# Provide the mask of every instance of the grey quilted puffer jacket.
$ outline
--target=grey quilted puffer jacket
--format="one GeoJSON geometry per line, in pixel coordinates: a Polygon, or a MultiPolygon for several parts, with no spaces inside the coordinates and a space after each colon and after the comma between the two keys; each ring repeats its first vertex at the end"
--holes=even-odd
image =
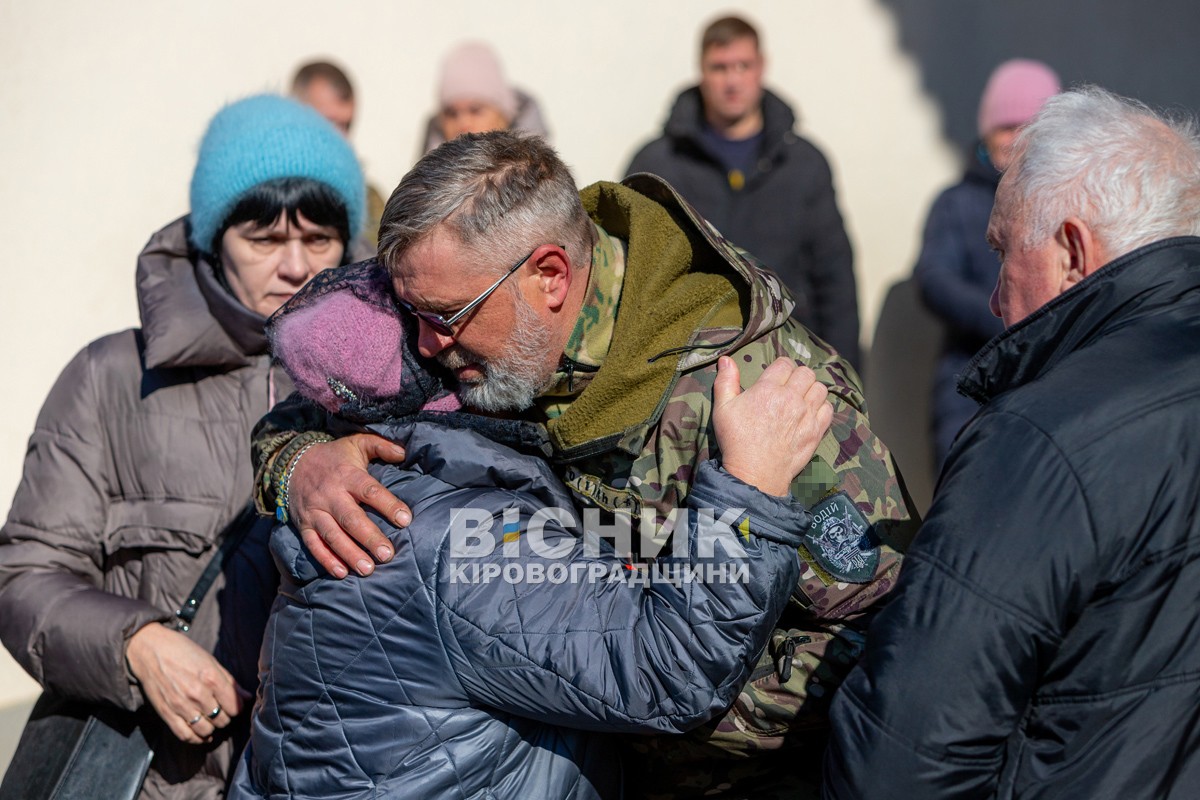
{"type": "Polygon", "coordinates": [[[573,511],[572,499],[544,461],[503,446],[473,431],[415,422],[376,430],[408,447],[405,466],[374,465],[371,472],[415,511],[411,527],[400,530],[373,516],[397,548],[394,559],[366,578],[331,579],[311,560],[291,528],[276,528],[271,551],[283,576],[260,657],[263,674],[249,747],[235,775],[230,798],[612,798],[622,794],[622,772],[612,733],[683,732],[730,706],[763,648],[798,576],[797,545],[810,520],[804,507],[759,493],[708,462],[701,467],[689,498],[689,554],[659,558],[660,572],[674,565],[729,565],[724,542],[732,539],[744,549],[748,580],[630,583],[628,568],[609,546],[588,554],[584,538],[556,523],[530,523],[541,508],[573,511]],[[700,520],[699,509],[710,509],[719,520],[728,508],[750,510],[738,531],[700,520]],[[467,518],[479,537],[456,535],[467,518]],[[584,576],[556,580],[575,564],[584,576]],[[492,536],[498,546],[467,552],[492,536]]]}
{"type": "MultiPolygon", "coordinates": [[[[62,372],[40,412],[26,455],[23,475],[0,537],[0,639],[19,662],[41,685],[62,695],[140,711],[143,729],[156,753],[142,796],[150,798],[220,798],[237,751],[227,735],[208,747],[179,743],[151,709],[125,666],[125,641],[146,623],[169,620],[210,559],[220,533],[249,501],[253,477],[248,448],[250,428],[268,409],[272,395],[283,397],[292,386],[284,371],[270,368],[262,317],[248,310],[217,284],[211,264],[189,258],[183,219],[154,234],[138,259],[137,286],[142,327],[106,336],[87,345],[62,372]]],[[[255,657],[276,579],[266,548],[270,525],[259,524],[206,597],[189,635],[221,660],[240,683],[252,690],[256,678],[255,657]]]]}

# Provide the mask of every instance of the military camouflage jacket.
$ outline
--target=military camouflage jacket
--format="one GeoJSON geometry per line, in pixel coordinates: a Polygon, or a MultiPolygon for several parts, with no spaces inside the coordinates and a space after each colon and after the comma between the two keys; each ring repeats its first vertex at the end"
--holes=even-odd
{"type": "MultiPolygon", "coordinates": [[[[710,416],[717,358],[728,354],[738,362],[744,387],[780,355],[810,366],[829,390],[835,419],[811,464],[792,484],[792,494],[812,507],[816,520],[801,551],[804,567],[791,605],[752,678],[727,716],[684,737],[648,737],[637,740],[635,758],[647,759],[646,779],[631,790],[649,796],[681,796],[721,785],[762,786],[760,772],[780,778],[777,766],[765,767],[769,759],[744,759],[747,754],[773,755],[823,740],[829,696],[859,655],[871,606],[894,585],[904,547],[916,525],[888,448],[871,433],[858,375],[825,344],[790,317],[793,301],[775,276],[725,239],[663,181],[641,174],[621,184],[597,183],[580,192],[586,209],[598,226],[625,245],[620,297],[608,351],[582,391],[564,407],[557,397],[553,416],[545,421],[558,471],[582,505],[656,520],[655,540],[669,536],[672,509],[682,507],[698,464],[718,454],[710,416]]],[[[287,435],[278,429],[304,429],[297,419],[277,418],[258,431],[256,456],[262,471],[287,435]]],[[[259,483],[270,506],[270,480],[259,483]]],[[[793,791],[800,776],[786,775],[785,782],[793,791]]]]}
{"type": "Polygon", "coordinates": [[[810,366],[829,389],[835,412],[833,425],[812,463],[793,483],[792,494],[812,507],[817,520],[801,553],[805,566],[793,602],[757,672],[725,719],[689,734],[683,747],[677,736],[645,740],[639,748],[647,762],[641,789],[645,794],[679,796],[729,783],[743,790],[757,767],[732,756],[749,751],[780,751],[823,739],[829,696],[859,655],[872,605],[892,587],[915,522],[890,453],[870,429],[858,376],[829,347],[791,318],[792,300],[775,276],[722,237],[665,183],[644,175],[628,179],[625,186],[601,183],[582,191],[585,206],[599,227],[627,243],[625,269],[612,341],[600,369],[564,413],[546,422],[563,478],[583,503],[642,516],[647,510],[669,531],[669,514],[682,503],[697,465],[718,455],[710,417],[717,357],[731,355],[739,365],[744,387],[780,355],[810,366]]]}

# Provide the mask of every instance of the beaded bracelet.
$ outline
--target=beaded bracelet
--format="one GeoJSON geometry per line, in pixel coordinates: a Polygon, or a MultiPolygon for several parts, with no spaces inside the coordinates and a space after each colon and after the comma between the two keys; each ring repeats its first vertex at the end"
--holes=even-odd
{"type": "Polygon", "coordinates": [[[334,437],[322,431],[310,431],[293,435],[290,439],[286,441],[270,459],[262,481],[263,496],[267,504],[274,502],[278,506],[277,489],[285,480],[285,476],[297,453],[307,444],[333,441],[334,437]]]}
{"type": "Polygon", "coordinates": [[[261,443],[255,447],[255,459],[259,462],[255,475],[256,494],[255,499],[259,513],[265,515],[274,514],[274,485],[277,479],[276,466],[280,456],[288,449],[288,445],[301,434],[295,431],[282,431],[266,437],[261,443]]]}
{"type": "Polygon", "coordinates": [[[294,437],[280,448],[272,463],[270,482],[272,489],[278,486],[297,452],[306,444],[315,440],[302,434],[294,437]]]}
{"type": "Polygon", "coordinates": [[[288,524],[288,491],[289,483],[295,468],[304,454],[312,447],[321,442],[315,441],[309,441],[301,447],[288,463],[286,468],[280,478],[276,488],[277,503],[275,513],[275,517],[280,524],[288,524]]]}

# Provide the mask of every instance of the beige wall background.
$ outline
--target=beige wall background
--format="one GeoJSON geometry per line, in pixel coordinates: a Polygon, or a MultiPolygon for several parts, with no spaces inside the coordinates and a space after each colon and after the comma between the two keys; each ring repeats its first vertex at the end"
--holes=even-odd
{"type": "MultiPolygon", "coordinates": [[[[461,38],[485,38],[499,50],[511,80],[540,98],[555,144],[582,184],[619,178],[637,146],[658,133],[675,92],[695,80],[698,34],[707,21],[724,11],[742,13],[760,26],[768,59],[767,83],[798,109],[802,132],[821,146],[831,160],[847,225],[856,250],[865,340],[888,284],[908,273],[918,248],[920,225],[935,192],[955,178],[960,157],[941,137],[937,107],[921,92],[917,68],[899,49],[892,15],[871,0],[787,0],[731,3],[706,0],[610,0],[603,4],[566,0],[459,0],[443,3],[373,0],[334,4],[323,0],[182,3],[153,0],[0,2],[0,225],[5,269],[0,288],[0,370],[5,388],[0,405],[0,508],[5,510],[17,485],[26,443],[43,398],[61,368],[80,347],[99,335],[138,324],[133,282],[135,256],[151,233],[187,210],[187,188],[198,141],[208,118],[224,103],[254,92],[286,89],[293,68],[312,57],[329,57],[347,66],[360,98],[353,139],[372,182],[389,191],[415,160],[441,54],[461,38]]],[[[0,706],[32,697],[37,687],[5,653],[0,653],[0,706]]]]}

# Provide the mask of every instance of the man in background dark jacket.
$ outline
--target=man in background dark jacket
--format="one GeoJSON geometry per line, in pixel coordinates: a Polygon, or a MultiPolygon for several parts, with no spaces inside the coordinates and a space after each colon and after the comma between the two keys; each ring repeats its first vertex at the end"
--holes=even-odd
{"type": "Polygon", "coordinates": [[[859,367],[859,319],[852,250],[836,202],[830,166],[820,150],[793,130],[796,120],[792,108],[762,85],[764,62],[756,29],[739,17],[724,17],[708,25],[701,39],[700,83],[678,95],[661,137],[639,150],[626,173],[649,172],[663,177],[727,237],[777,272],[797,299],[794,316],[859,367]]]}
{"type": "Polygon", "coordinates": [[[999,185],[987,236],[1003,262],[991,305],[1008,329],[972,359],[961,383],[965,392],[986,404],[951,448],[930,513],[911,550],[892,600],[870,627],[865,658],[846,681],[833,706],[834,735],[826,758],[826,798],[1192,798],[1200,785],[1200,510],[1200,413],[1200,136],[1194,123],[1168,123],[1143,106],[1092,87],[1053,97],[1016,142],[1014,159],[999,185]]]}

